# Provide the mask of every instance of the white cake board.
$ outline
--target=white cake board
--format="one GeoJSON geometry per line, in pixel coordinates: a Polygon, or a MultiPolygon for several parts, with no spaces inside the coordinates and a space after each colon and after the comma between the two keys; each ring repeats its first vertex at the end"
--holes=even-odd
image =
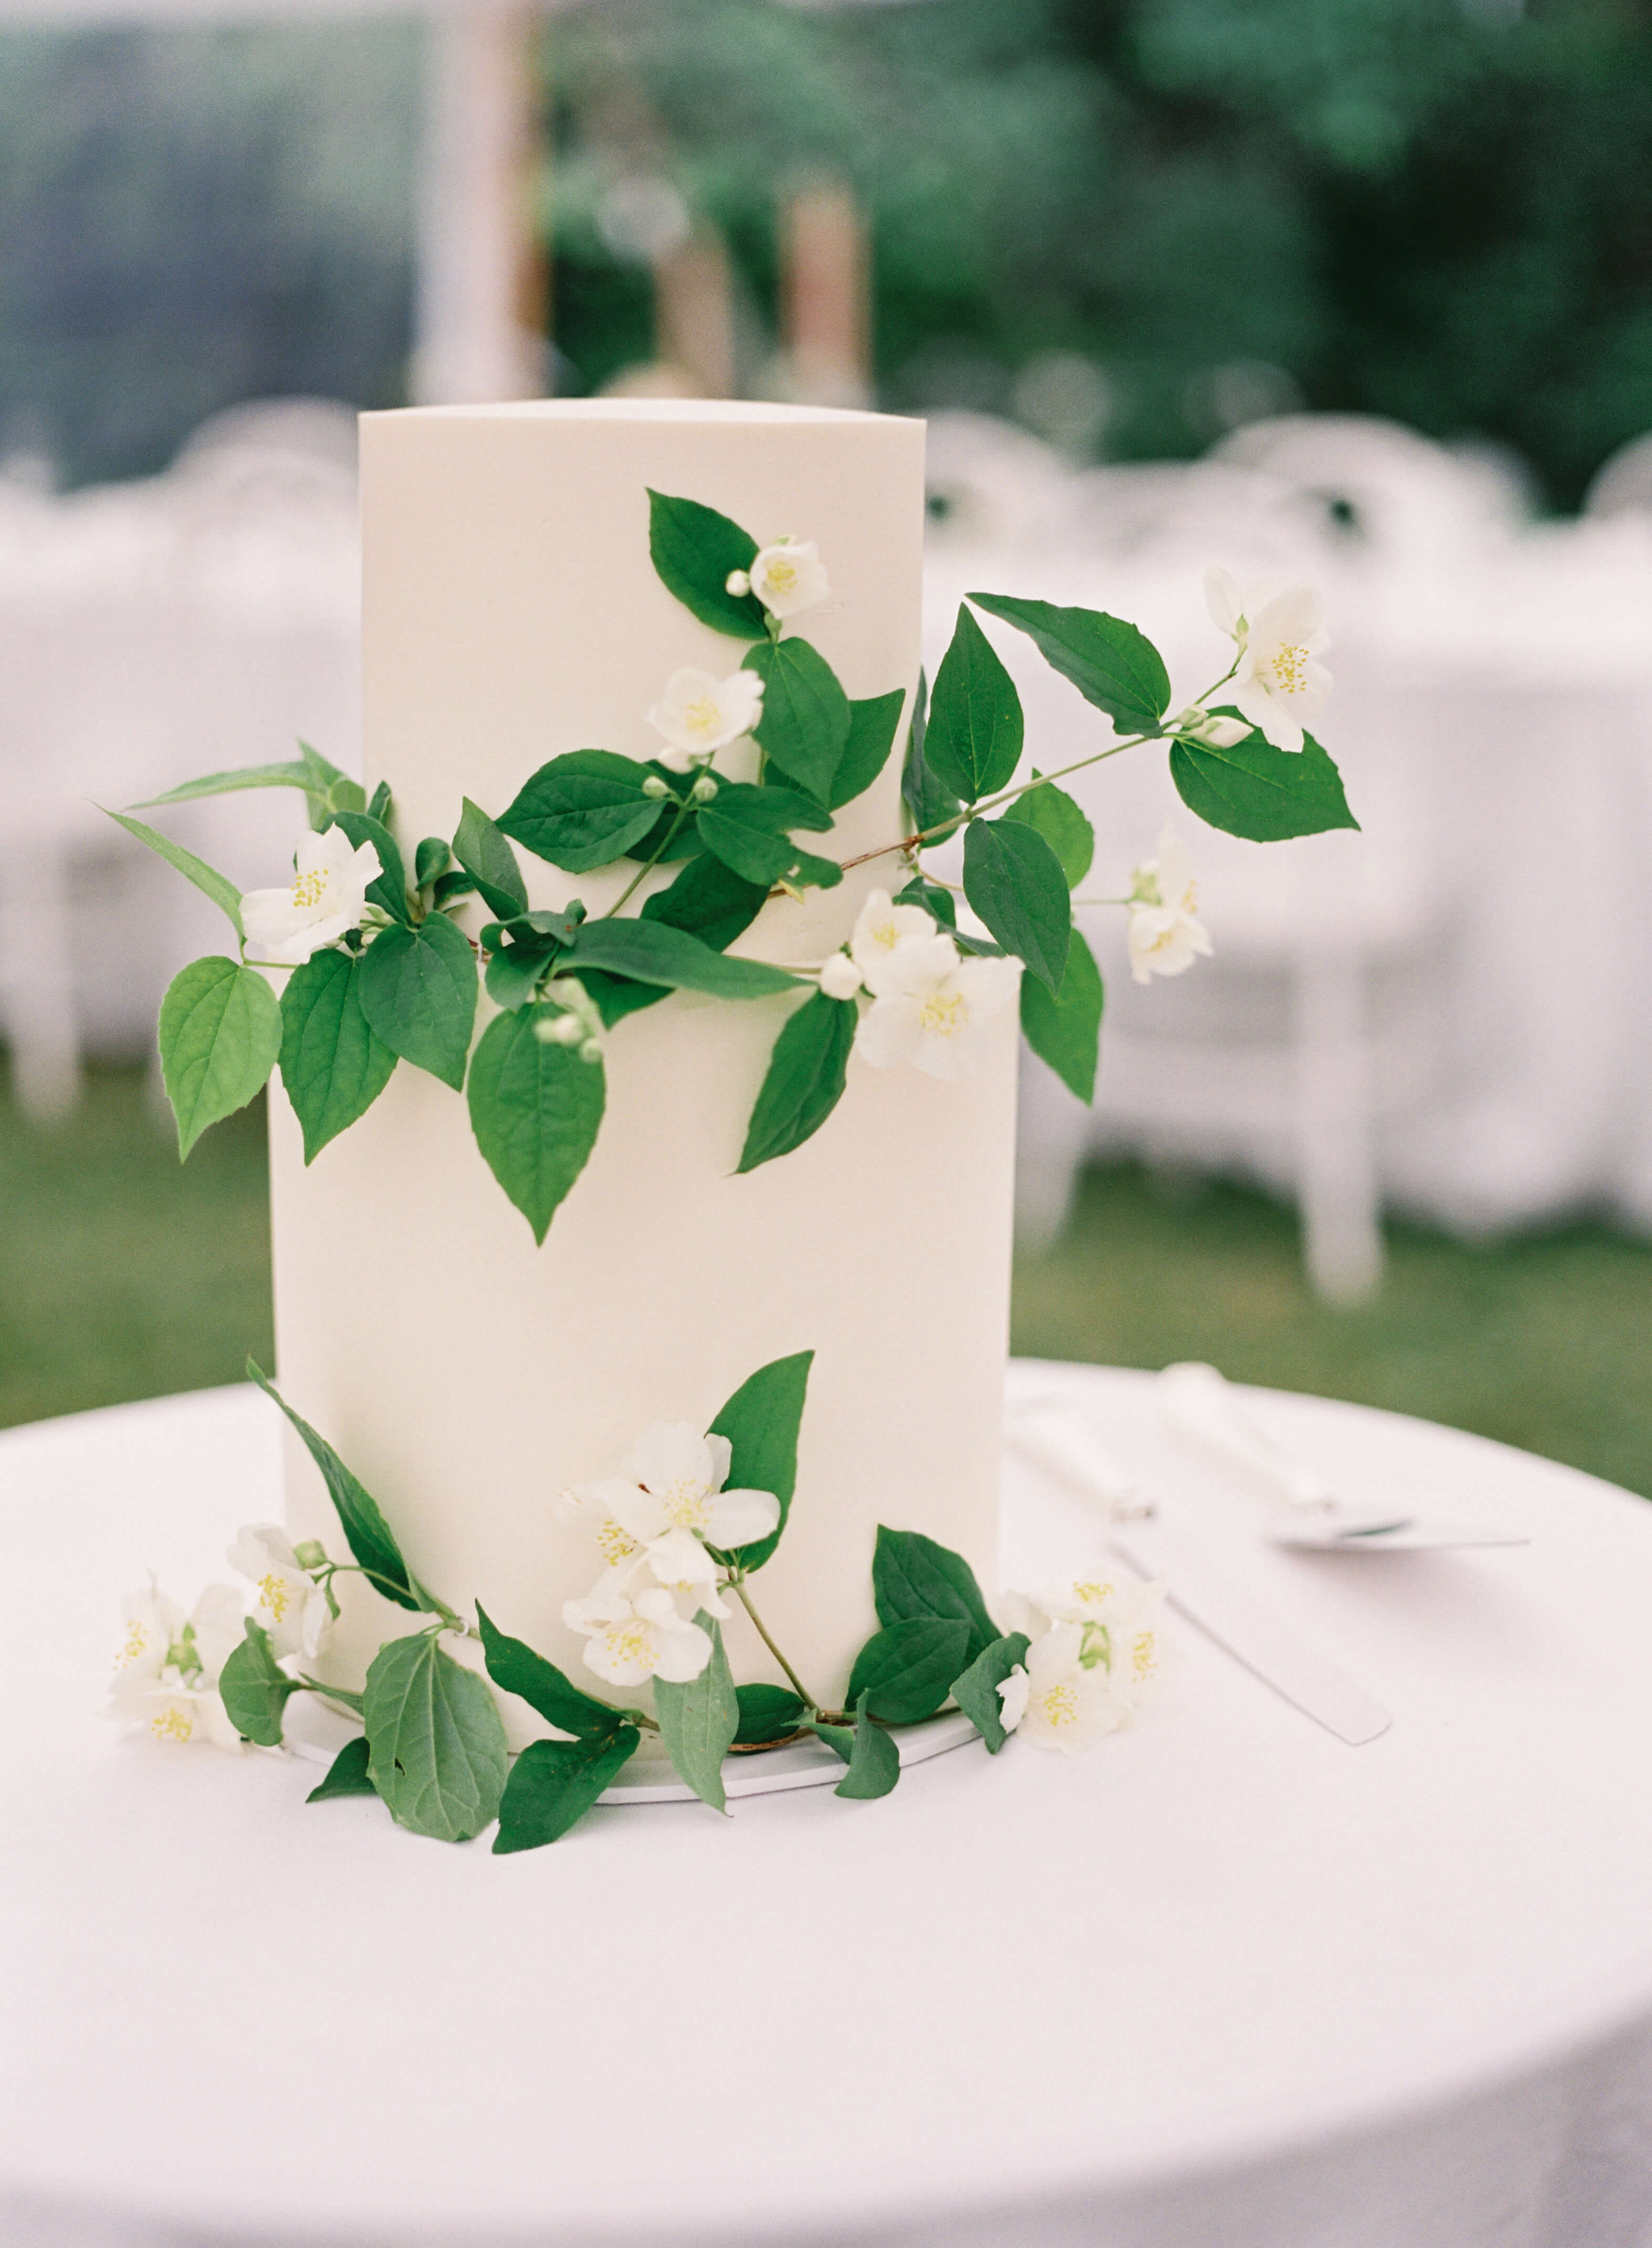
{"type": "MultiPolygon", "coordinates": [[[[840,1783],[846,1769],[840,1758],[818,1741],[810,1740],[765,1751],[729,1756],[722,1766],[725,1795],[735,1799],[840,1783]]],[[[360,1729],[310,1694],[290,1701],[285,1738],[298,1756],[326,1765],[360,1729]]],[[[619,1779],[598,1799],[601,1805],[635,1805],[697,1801],[693,1791],[676,1779],[662,1758],[638,1757],[624,1767],[619,1779]]],[[[978,1737],[970,1718],[954,1710],[893,1734],[903,1767],[923,1762],[978,1737]]]]}

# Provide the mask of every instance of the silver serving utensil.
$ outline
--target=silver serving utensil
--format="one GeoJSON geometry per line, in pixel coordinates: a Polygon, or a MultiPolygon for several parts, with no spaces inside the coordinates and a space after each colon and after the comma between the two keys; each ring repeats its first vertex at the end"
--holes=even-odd
{"type": "Polygon", "coordinates": [[[1033,1468],[1094,1507],[1109,1520],[1108,1540],[1127,1563],[1148,1578],[1164,1577],[1167,1602],[1271,1689],[1348,1744],[1361,1745],[1386,1732],[1392,1722],[1388,1711],[1298,1634],[1227,1580],[1106,1452],[1078,1411],[1066,1400],[1031,1402],[1013,1413],[1006,1424],[1005,1446],[1033,1468]]]}
{"type": "Polygon", "coordinates": [[[1292,1546],[1352,1552],[1522,1545],[1531,1542],[1527,1533],[1491,1525],[1425,1517],[1402,1507],[1360,1508],[1345,1500],[1324,1475],[1265,1434],[1245,1413],[1236,1393],[1215,1367],[1190,1362],[1167,1367],[1157,1380],[1166,1423],[1262,1484],[1279,1504],[1269,1532],[1277,1542],[1292,1546]]]}

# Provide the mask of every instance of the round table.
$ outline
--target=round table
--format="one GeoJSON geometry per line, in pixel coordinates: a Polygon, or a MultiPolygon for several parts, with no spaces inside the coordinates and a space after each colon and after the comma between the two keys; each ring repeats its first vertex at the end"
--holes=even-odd
{"type": "MultiPolygon", "coordinates": [[[[1251,1392],[1257,1417],[1364,1498],[1510,1516],[1533,1532],[1529,1547],[1355,1557],[1286,1552],[1264,1540],[1262,1504],[1162,1432],[1148,1375],[1022,1365],[1011,1382],[1067,1388],[1224,1570],[1388,1704],[1391,1731],[1360,1749],[1325,1733],[1184,1622],[1167,1688],[1134,1727],[1073,1758],[971,1744],[916,1768],[888,1799],[851,1805],[818,1789],[746,1800],[725,1820],[696,1804],[604,1808],[551,1849],[504,1859],[412,1838],[366,1799],[303,1806],[317,1769],[291,1758],[170,1750],[121,1734],[100,1712],[120,1597],[148,1571],[191,1600],[238,1523],[279,1513],[276,1415],[238,1388],[110,1409],[0,1436],[0,1510],[7,1582],[0,1859],[0,2238],[20,2248],[363,2248],[876,2242],[912,2248],[1618,2248],[1652,2236],[1652,1508],[1579,1474],[1443,1429],[1315,1399],[1251,1392]]],[[[1060,1581],[1100,1556],[1097,1521],[1028,1472],[1006,1482],[1005,1581],[1060,1581]]]]}

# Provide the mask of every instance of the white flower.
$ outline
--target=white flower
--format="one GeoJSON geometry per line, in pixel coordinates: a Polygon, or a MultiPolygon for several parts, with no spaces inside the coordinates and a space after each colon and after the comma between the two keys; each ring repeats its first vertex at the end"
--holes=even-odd
{"type": "Polygon", "coordinates": [[[1203,741],[1219,748],[1230,747],[1246,738],[1253,730],[1248,723],[1210,714],[1196,703],[1182,712],[1173,723],[1172,731],[1203,741]]]}
{"type": "Polygon", "coordinates": [[[888,890],[874,890],[867,894],[850,939],[850,956],[866,986],[876,997],[883,992],[885,970],[901,948],[941,938],[949,944],[933,916],[920,906],[894,903],[888,890]]]}
{"type": "Polygon", "coordinates": [[[1105,1665],[1084,1662],[1086,1628],[1079,1623],[1061,1621],[1031,1643],[1025,1665],[1018,1665],[997,1688],[1004,1727],[1042,1748],[1069,1751],[1086,1745],[1096,1738],[1118,1728],[1122,1714],[1113,1696],[1105,1665]]]}
{"type": "Polygon", "coordinates": [[[725,580],[725,592],[736,598],[743,598],[751,593],[751,588],[750,574],[745,570],[737,569],[730,572],[725,580]]]}
{"type": "Polygon", "coordinates": [[[1304,725],[1316,718],[1326,702],[1332,684],[1330,672],[1312,659],[1329,647],[1319,593],[1306,584],[1258,587],[1243,595],[1228,572],[1212,569],[1205,579],[1206,601],[1214,621],[1234,639],[1240,652],[1238,667],[1228,692],[1238,710],[1278,749],[1294,753],[1302,750],[1304,725]]]}
{"type": "Polygon", "coordinates": [[[377,851],[370,842],[354,848],[342,829],[333,826],[319,834],[306,830],[294,851],[295,878],[290,887],[246,892],[240,903],[246,939],[260,947],[271,962],[293,965],[305,963],[316,950],[332,944],[363,921],[366,889],[382,872],[377,851]]]}
{"type": "Polygon", "coordinates": [[[977,1059],[991,1018],[1017,997],[1022,963],[1010,957],[961,957],[950,936],[941,935],[893,948],[879,971],[878,997],[859,1022],[854,1049],[874,1067],[889,1068],[904,1060],[936,1079],[954,1079],[964,1074],[977,1059]]]}
{"type": "Polygon", "coordinates": [[[1145,985],[1154,974],[1170,976],[1184,972],[1196,956],[1210,956],[1213,949],[1207,932],[1196,917],[1197,889],[1185,850],[1174,831],[1167,826],[1160,840],[1156,856],[1134,868],[1128,906],[1127,941],[1134,980],[1145,985]]]}
{"type": "Polygon", "coordinates": [[[185,1621],[182,1608],[161,1591],[153,1575],[147,1587],[127,1596],[122,1606],[122,1636],[114,1660],[117,1686],[150,1682],[159,1676],[182,1633],[185,1621]]]}
{"type": "Polygon", "coordinates": [[[228,1714],[216,1684],[199,1674],[188,1676],[169,1666],[159,1679],[135,1689],[118,1704],[118,1715],[138,1721],[157,1740],[179,1745],[202,1744],[238,1751],[243,1744],[228,1714]]]}
{"type": "Polygon", "coordinates": [[[577,1487],[563,1494],[559,1511],[593,1534],[607,1568],[592,1597],[596,1601],[631,1587],[644,1573],[682,1596],[689,1618],[702,1609],[721,1617],[730,1613],[718,1596],[718,1566],[708,1546],[728,1551],[767,1536],[778,1527],[781,1511],[777,1496],[758,1491],[723,1489],[731,1463],[731,1448],[726,1437],[700,1435],[689,1422],[655,1423],[637,1440],[626,1474],[577,1487]]]}
{"type": "Polygon", "coordinates": [[[278,1661],[299,1656],[312,1660],[319,1651],[331,1630],[332,1613],[325,1593],[303,1567],[283,1530],[271,1524],[244,1525],[227,1554],[230,1566],[250,1581],[256,1593],[250,1615],[267,1633],[278,1661]]]}
{"type": "Polygon", "coordinates": [[[668,744],[660,760],[672,771],[685,771],[749,732],[758,723],[762,711],[764,682],[755,673],[742,669],[722,680],[703,670],[686,667],[670,675],[661,700],[648,712],[648,722],[668,744]]]}
{"type": "Polygon", "coordinates": [[[785,538],[760,551],[747,572],[748,587],[774,617],[785,619],[816,605],[828,597],[831,586],[815,542],[785,538]]]}
{"type": "Polygon", "coordinates": [[[189,1618],[152,1581],[148,1589],[130,1596],[123,1605],[123,1628],[109,1699],[113,1715],[141,1724],[155,1738],[179,1744],[207,1744],[238,1751],[241,1739],[224,1710],[216,1684],[223,1662],[243,1636],[243,1596],[233,1587],[223,1584],[208,1587],[189,1618]]]}
{"type": "Polygon", "coordinates": [[[1038,1595],[1035,1607],[1053,1622],[1077,1624],[1083,1635],[1082,1662],[1092,1667],[1100,1662],[1107,1670],[1109,1689],[1123,1717],[1132,1714],[1161,1677],[1166,1662],[1162,1607],[1167,1587],[1162,1580],[1145,1583],[1128,1574],[1108,1573],[1074,1583],[1066,1593],[1038,1595]]]}
{"type": "Polygon", "coordinates": [[[854,999],[864,986],[861,970],[851,956],[841,951],[835,953],[824,963],[819,978],[819,988],[826,996],[839,1002],[854,999]]]}
{"type": "Polygon", "coordinates": [[[622,1686],[636,1685],[653,1676],[683,1684],[698,1676],[710,1659],[713,1641],[703,1628],[680,1617],[669,1590],[654,1586],[632,1598],[619,1591],[599,1590],[587,1600],[566,1601],[562,1613],[566,1625],[587,1637],[583,1656],[587,1668],[609,1683],[622,1686]]]}

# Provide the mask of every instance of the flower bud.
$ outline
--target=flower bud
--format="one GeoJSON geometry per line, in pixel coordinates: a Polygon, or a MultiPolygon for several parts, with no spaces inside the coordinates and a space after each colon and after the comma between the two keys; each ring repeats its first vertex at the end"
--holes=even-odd
{"type": "Polygon", "coordinates": [[[593,1037],[586,1039],[579,1049],[579,1057],[581,1061],[589,1064],[600,1063],[603,1058],[603,1050],[600,1040],[593,1037]]]}
{"type": "Polygon", "coordinates": [[[751,581],[749,574],[745,571],[737,569],[730,572],[725,581],[725,591],[731,596],[741,599],[751,592],[751,581]]]}
{"type": "Polygon", "coordinates": [[[534,1023],[535,1036],[544,1043],[553,1043],[566,1046],[576,1045],[586,1035],[585,1026],[572,1011],[549,1017],[541,1017],[534,1023]]]}
{"type": "Polygon", "coordinates": [[[664,798],[669,792],[668,785],[661,777],[656,774],[649,774],[644,780],[641,785],[642,793],[648,798],[655,799],[664,798]]]}
{"type": "Polygon", "coordinates": [[[862,978],[860,970],[847,953],[840,951],[833,955],[823,966],[819,980],[819,987],[823,994],[831,999],[841,1001],[852,1000],[862,988],[862,978]]]}
{"type": "Polygon", "coordinates": [[[691,800],[698,805],[710,802],[718,793],[718,782],[708,773],[703,773],[694,783],[690,792],[691,800]]]}
{"type": "Polygon", "coordinates": [[[324,1547],[319,1540],[311,1539],[302,1542],[294,1547],[294,1555],[301,1568],[308,1572],[326,1566],[328,1559],[324,1547]]]}

